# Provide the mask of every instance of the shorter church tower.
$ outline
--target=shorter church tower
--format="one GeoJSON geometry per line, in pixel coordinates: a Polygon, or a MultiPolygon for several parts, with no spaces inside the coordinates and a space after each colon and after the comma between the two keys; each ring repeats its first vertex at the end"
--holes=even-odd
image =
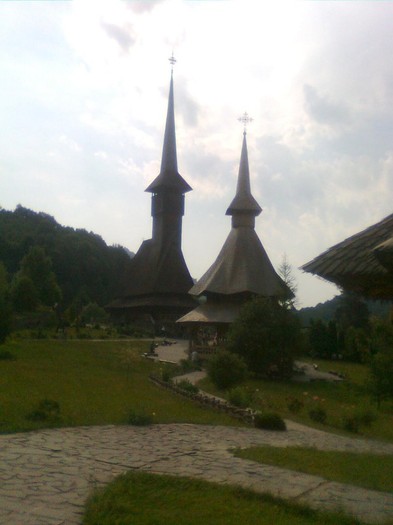
{"type": "MultiPolygon", "coordinates": [[[[290,290],[274,269],[264,248],[255,230],[255,219],[263,211],[251,193],[246,133],[244,129],[236,193],[226,212],[232,219],[231,230],[216,260],[196,284],[190,289],[189,293],[197,298],[205,297],[205,302],[191,312],[179,319],[178,323],[219,323],[228,324],[236,318],[243,303],[256,296],[283,298],[291,295],[290,290]]],[[[242,120],[246,124],[249,120],[246,113],[242,120]]]]}

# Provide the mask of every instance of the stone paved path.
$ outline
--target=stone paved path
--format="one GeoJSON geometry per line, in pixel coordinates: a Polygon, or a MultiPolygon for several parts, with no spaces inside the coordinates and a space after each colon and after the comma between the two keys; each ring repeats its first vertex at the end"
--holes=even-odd
{"type": "Polygon", "coordinates": [[[189,476],[225,483],[235,483],[261,491],[266,491],[320,508],[332,509],[338,507],[374,523],[393,518],[393,494],[380,493],[329,482],[321,478],[297,473],[236,458],[229,452],[230,448],[269,443],[274,446],[305,445],[324,449],[393,454],[393,445],[347,438],[322,432],[288,422],[288,431],[283,433],[246,428],[237,428],[176,424],[145,427],[117,426],[66,428],[0,436],[0,523],[6,525],[75,525],[80,523],[84,502],[92,489],[111,480],[117,475],[130,469],[189,476]]]}

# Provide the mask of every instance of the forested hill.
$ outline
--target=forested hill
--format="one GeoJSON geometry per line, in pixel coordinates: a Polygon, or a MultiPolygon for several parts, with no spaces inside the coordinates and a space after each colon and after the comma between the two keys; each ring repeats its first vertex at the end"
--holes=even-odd
{"type": "Polygon", "coordinates": [[[52,269],[62,293],[63,304],[67,306],[79,297],[83,297],[83,301],[92,301],[102,306],[118,295],[124,285],[125,275],[129,268],[132,254],[119,246],[108,246],[100,236],[82,229],[75,229],[61,225],[51,216],[41,212],[35,212],[18,205],[14,212],[0,209],[0,260],[4,265],[11,281],[20,269],[22,260],[29,252],[31,248],[37,246],[43,248],[52,263],[52,269]]]}
{"type": "MultiPolygon", "coordinates": [[[[333,298],[323,303],[320,303],[313,307],[306,307],[298,310],[298,314],[304,326],[308,326],[311,320],[312,321],[320,320],[326,323],[335,319],[337,310],[342,306],[342,295],[338,295],[333,298]]],[[[392,304],[386,301],[383,302],[379,301],[365,301],[369,314],[378,317],[386,317],[392,304]]]]}

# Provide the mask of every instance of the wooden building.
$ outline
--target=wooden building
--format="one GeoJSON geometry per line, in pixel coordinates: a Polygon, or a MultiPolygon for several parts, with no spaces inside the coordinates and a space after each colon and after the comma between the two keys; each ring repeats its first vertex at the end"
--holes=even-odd
{"type": "Polygon", "coordinates": [[[241,306],[253,297],[258,296],[282,298],[291,296],[291,291],[274,269],[264,248],[255,230],[255,220],[262,210],[251,192],[246,133],[244,131],[236,193],[226,212],[231,218],[232,228],[217,258],[212,265],[196,284],[191,288],[189,293],[200,300],[201,304],[196,308],[181,318],[178,322],[199,325],[211,324],[225,329],[238,316],[241,306]]]}
{"type": "Polygon", "coordinates": [[[301,267],[305,271],[319,276],[335,284],[344,290],[351,291],[370,299],[393,300],[393,213],[375,224],[337,244],[301,267]]]}
{"type": "Polygon", "coordinates": [[[185,194],[192,189],[178,172],[176,142],[174,106],[173,71],[170,82],[168,105],[160,173],[145,190],[152,194],[151,213],[153,219],[152,238],[144,241],[133,259],[131,271],[124,289],[124,294],[106,307],[113,315],[124,322],[153,327],[157,333],[164,327],[170,334],[175,326],[175,320],[195,307],[195,302],[187,291],[194,285],[181,249],[182,233],[182,220],[185,204],[185,194]]]}

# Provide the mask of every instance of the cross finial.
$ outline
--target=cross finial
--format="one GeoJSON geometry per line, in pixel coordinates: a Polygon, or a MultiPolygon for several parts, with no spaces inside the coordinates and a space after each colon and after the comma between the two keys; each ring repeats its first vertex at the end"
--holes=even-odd
{"type": "Polygon", "coordinates": [[[243,112],[245,113],[240,117],[239,116],[238,121],[242,123],[244,127],[244,133],[246,133],[246,131],[247,125],[253,121],[253,118],[250,117],[247,112],[243,112]]]}
{"type": "Polygon", "coordinates": [[[170,58],[168,59],[171,65],[171,70],[173,73],[173,67],[176,62],[176,59],[175,59],[173,51],[172,50],[172,54],[170,58]]]}

